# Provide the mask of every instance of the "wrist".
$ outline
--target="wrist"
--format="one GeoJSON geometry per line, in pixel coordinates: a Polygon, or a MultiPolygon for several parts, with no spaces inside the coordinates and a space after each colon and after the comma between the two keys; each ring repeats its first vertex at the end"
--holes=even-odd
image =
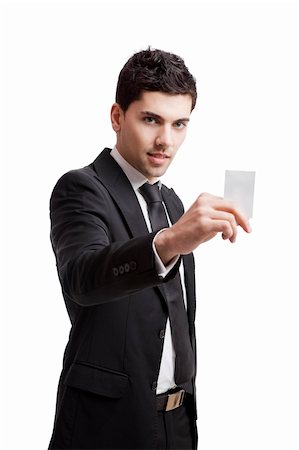
{"type": "Polygon", "coordinates": [[[156,250],[159,256],[159,257],[165,266],[169,264],[174,258],[178,256],[178,254],[173,247],[172,242],[173,244],[173,232],[171,228],[171,227],[164,230],[162,230],[155,238],[155,244],[156,250]]]}

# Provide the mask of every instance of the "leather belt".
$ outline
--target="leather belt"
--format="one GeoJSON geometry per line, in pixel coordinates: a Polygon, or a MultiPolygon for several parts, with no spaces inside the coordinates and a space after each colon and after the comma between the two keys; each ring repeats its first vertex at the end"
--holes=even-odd
{"type": "Polygon", "coordinates": [[[183,403],[185,395],[185,389],[184,391],[183,389],[176,392],[169,394],[162,394],[156,397],[157,410],[159,411],[163,410],[165,411],[169,411],[177,408],[181,406],[183,403]]]}

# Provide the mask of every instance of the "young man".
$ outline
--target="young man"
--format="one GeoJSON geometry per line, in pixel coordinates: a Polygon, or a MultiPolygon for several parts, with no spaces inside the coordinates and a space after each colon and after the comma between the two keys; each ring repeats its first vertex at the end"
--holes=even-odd
{"type": "Polygon", "coordinates": [[[196,103],[196,83],[180,57],[163,51],[147,49],[132,56],[120,72],[115,101],[111,110],[111,122],[116,135],[116,146],[111,150],[106,148],[90,166],[64,174],[55,187],[51,199],[51,239],[57,262],[58,273],[67,309],[72,325],[59,384],[55,422],[49,449],[194,449],[197,445],[195,391],[195,294],[193,249],[221,232],[224,239],[235,242],[238,224],[249,233],[250,228],[246,218],[229,203],[222,199],[208,194],[201,194],[185,214],[181,202],[174,192],[166,187],[158,180],[165,172],[185,138],[190,115],[196,103]]]}

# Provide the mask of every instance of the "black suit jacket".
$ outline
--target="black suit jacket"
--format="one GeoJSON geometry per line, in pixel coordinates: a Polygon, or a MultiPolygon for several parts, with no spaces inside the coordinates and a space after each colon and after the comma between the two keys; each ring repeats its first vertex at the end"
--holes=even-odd
{"type": "MultiPolygon", "coordinates": [[[[60,179],[53,190],[50,203],[51,227],[51,241],[56,257],[58,273],[66,305],[72,326],[64,357],[63,368],[58,389],[56,413],[53,433],[49,449],[92,449],[113,448],[148,449],[156,447],[157,430],[155,396],[163,345],[163,331],[166,325],[167,311],[163,284],[178,271],[178,263],[165,280],[157,275],[152,245],[155,232],[149,234],[139,203],[128,179],[110,154],[110,149],[105,149],[95,161],[85,168],[69,172],[60,179]]],[[[189,326],[195,359],[195,334],[194,329],[195,305],[194,260],[192,254],[182,257],[185,268],[189,326]]],[[[182,203],[173,191],[163,186],[162,193],[171,221],[175,222],[183,213],[182,203]]],[[[189,387],[194,392],[194,379],[189,387]]]]}

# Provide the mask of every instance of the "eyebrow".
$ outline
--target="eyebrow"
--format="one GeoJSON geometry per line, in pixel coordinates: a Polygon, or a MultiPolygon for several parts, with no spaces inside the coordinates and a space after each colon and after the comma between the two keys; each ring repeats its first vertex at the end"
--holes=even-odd
{"type": "MultiPolygon", "coordinates": [[[[157,119],[164,121],[163,117],[153,112],[149,111],[141,111],[141,114],[145,116],[150,116],[157,119]]],[[[174,120],[174,122],[188,122],[191,120],[188,118],[181,118],[174,120]]]]}

